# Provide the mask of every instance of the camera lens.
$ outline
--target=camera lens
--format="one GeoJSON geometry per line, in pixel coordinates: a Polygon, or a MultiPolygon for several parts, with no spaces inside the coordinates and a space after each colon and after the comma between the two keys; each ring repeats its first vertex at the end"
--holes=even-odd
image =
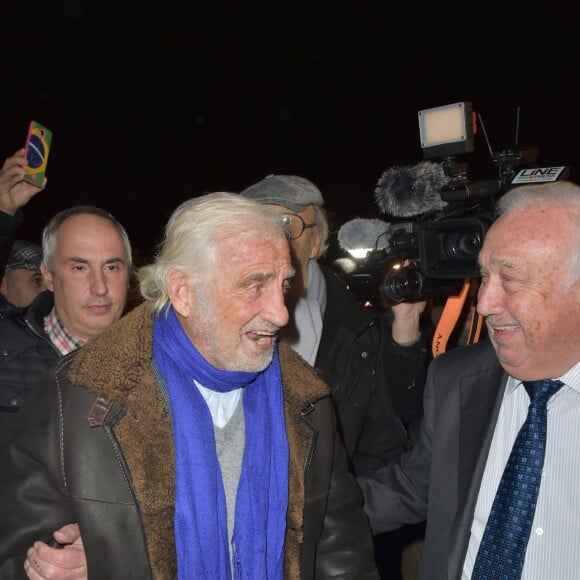
{"type": "Polygon", "coordinates": [[[483,236],[478,232],[455,232],[446,234],[443,245],[443,249],[446,256],[455,258],[464,259],[477,258],[483,242],[483,236]]]}
{"type": "Polygon", "coordinates": [[[414,267],[410,267],[390,271],[385,275],[381,284],[381,291],[391,302],[398,303],[415,299],[421,296],[423,277],[421,271],[414,267]]]}

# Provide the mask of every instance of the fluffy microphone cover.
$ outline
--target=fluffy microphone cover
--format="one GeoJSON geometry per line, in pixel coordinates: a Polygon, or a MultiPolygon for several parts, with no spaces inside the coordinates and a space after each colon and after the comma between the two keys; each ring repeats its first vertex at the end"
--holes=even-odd
{"type": "Polygon", "coordinates": [[[337,234],[338,241],[341,248],[346,251],[363,248],[380,250],[388,247],[388,234],[390,230],[390,224],[379,219],[370,219],[356,218],[347,222],[341,226],[337,234]]]}
{"type": "Polygon", "coordinates": [[[394,167],[387,169],[378,180],[374,195],[374,200],[382,213],[395,217],[414,217],[438,211],[446,207],[447,203],[442,200],[440,194],[441,189],[448,183],[449,179],[445,174],[441,165],[428,161],[424,161],[415,165],[394,167]]]}

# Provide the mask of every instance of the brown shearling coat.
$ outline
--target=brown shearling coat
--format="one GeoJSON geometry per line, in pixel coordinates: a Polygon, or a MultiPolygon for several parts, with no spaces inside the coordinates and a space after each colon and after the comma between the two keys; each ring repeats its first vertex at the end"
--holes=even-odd
{"type": "MultiPolygon", "coordinates": [[[[80,523],[91,578],[123,579],[171,579],[176,577],[176,560],[173,530],[175,467],[170,416],[152,369],[152,314],[144,303],[74,354],[63,358],[32,392],[20,414],[14,434],[0,448],[0,559],[0,578],[24,578],[22,566],[27,549],[37,538],[49,542],[53,530],[72,521],[80,523]]],[[[286,422],[290,451],[289,496],[285,553],[285,578],[378,578],[373,561],[371,537],[358,486],[347,470],[344,451],[338,439],[328,387],[297,354],[280,344],[286,422]]]]}

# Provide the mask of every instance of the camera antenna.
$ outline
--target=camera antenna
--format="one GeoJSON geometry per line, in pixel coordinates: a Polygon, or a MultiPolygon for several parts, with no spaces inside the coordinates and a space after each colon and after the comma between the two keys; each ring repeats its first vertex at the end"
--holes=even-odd
{"type": "MultiPolygon", "coordinates": [[[[515,166],[524,159],[522,153],[518,148],[520,116],[520,107],[517,106],[516,120],[515,143],[513,147],[499,150],[494,153],[489,141],[483,120],[479,113],[479,121],[483,131],[486,142],[492,161],[499,170],[499,179],[504,184],[509,183],[515,172],[515,166]]],[[[537,158],[537,151],[530,151],[530,157],[537,158]]]]}
{"type": "Polygon", "coordinates": [[[517,148],[519,140],[519,130],[520,112],[520,108],[518,105],[516,115],[516,127],[515,138],[514,147],[517,148]]]}
{"type": "Polygon", "coordinates": [[[479,112],[478,115],[479,122],[483,131],[485,139],[490,155],[491,158],[493,159],[494,156],[492,148],[490,144],[483,120],[482,116],[479,112]]]}

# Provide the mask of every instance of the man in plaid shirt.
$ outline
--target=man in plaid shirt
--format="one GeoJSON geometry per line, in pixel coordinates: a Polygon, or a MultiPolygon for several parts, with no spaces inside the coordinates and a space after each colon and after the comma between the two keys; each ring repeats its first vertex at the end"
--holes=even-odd
{"type": "MultiPolygon", "coordinates": [[[[0,437],[9,436],[8,427],[13,422],[28,393],[43,373],[60,358],[81,346],[120,318],[125,309],[132,265],[132,251],[128,236],[122,225],[106,210],[92,206],[80,205],[58,212],[44,228],[42,238],[42,261],[40,266],[43,282],[47,289],[39,294],[26,309],[17,309],[0,319],[0,352],[2,356],[0,371],[0,437]]],[[[6,236],[21,219],[20,210],[40,189],[23,181],[25,158],[23,149],[5,161],[0,174],[0,235],[6,236]]]]}

